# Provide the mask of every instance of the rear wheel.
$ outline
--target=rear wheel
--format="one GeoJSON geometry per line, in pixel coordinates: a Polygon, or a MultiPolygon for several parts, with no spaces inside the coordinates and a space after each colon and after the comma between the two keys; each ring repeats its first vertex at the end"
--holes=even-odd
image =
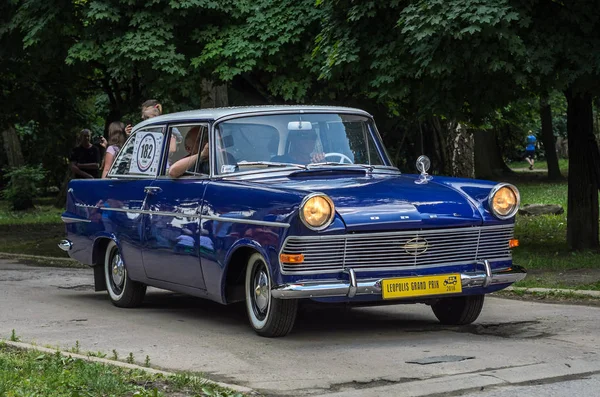
{"type": "Polygon", "coordinates": [[[437,303],[432,305],[432,309],[435,315],[442,324],[453,325],[462,325],[469,324],[475,321],[481,313],[484,301],[484,295],[473,295],[471,296],[466,296],[441,299],[437,303]]]}
{"type": "Polygon", "coordinates": [[[126,308],[137,307],[142,303],[146,290],[146,286],[129,278],[119,249],[113,240],[108,245],[106,250],[105,259],[104,270],[107,289],[110,299],[115,306],[126,308]]]}
{"type": "Polygon", "coordinates": [[[296,317],[298,304],[297,300],[288,300],[274,299],[271,295],[272,282],[268,266],[262,255],[255,253],[250,256],[246,270],[245,285],[245,289],[246,307],[250,323],[253,328],[259,335],[267,337],[275,337],[284,336],[290,332],[294,324],[296,317]]]}

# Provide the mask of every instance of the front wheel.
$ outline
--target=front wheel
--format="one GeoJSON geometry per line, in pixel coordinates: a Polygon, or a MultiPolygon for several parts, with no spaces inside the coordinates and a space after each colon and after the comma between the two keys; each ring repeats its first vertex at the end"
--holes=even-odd
{"type": "Polygon", "coordinates": [[[142,302],[146,291],[146,286],[129,278],[119,249],[113,240],[108,245],[106,251],[104,269],[107,291],[112,302],[116,307],[130,308],[139,306],[142,302]]]}
{"type": "Polygon", "coordinates": [[[464,325],[469,324],[475,321],[481,313],[484,301],[484,295],[473,295],[471,296],[466,296],[440,299],[438,302],[432,305],[432,309],[435,315],[442,324],[451,325],[464,325]]]}
{"type": "Polygon", "coordinates": [[[277,337],[287,335],[291,330],[294,324],[296,317],[298,304],[297,300],[288,300],[274,299],[270,294],[272,283],[268,266],[262,255],[256,253],[250,256],[246,270],[245,285],[245,289],[246,307],[250,323],[253,328],[259,335],[267,337],[277,337]]]}

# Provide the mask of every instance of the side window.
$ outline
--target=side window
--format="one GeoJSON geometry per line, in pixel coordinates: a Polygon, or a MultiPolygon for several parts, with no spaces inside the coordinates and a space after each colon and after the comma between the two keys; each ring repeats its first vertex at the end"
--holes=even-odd
{"type": "Polygon", "coordinates": [[[198,124],[194,125],[180,125],[169,128],[168,152],[165,170],[165,175],[169,175],[169,170],[173,165],[178,164],[177,169],[183,164],[182,173],[180,176],[198,173],[209,173],[208,154],[208,124],[198,124]],[[199,157],[199,161],[195,160],[199,157]]]}
{"type": "Polygon", "coordinates": [[[159,169],[164,136],[164,127],[152,127],[137,131],[133,134],[129,138],[118,154],[108,175],[109,177],[116,176],[156,177],[159,169]]]}

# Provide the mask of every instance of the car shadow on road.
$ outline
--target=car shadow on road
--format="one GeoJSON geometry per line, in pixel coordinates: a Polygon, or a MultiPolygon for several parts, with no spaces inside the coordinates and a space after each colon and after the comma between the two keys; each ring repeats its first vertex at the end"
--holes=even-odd
{"type": "MultiPolygon", "coordinates": [[[[471,335],[492,336],[516,338],[543,337],[543,332],[538,332],[536,325],[530,322],[516,323],[509,322],[496,324],[474,324],[462,326],[449,326],[440,324],[430,312],[430,308],[424,305],[405,305],[374,307],[355,307],[342,304],[320,304],[304,300],[299,307],[298,315],[294,328],[287,338],[291,341],[296,340],[300,341],[318,338],[322,336],[354,337],[358,334],[373,333],[380,335],[416,334],[441,332],[445,331],[471,335]]],[[[168,321],[177,321],[200,325],[204,328],[209,327],[221,332],[241,332],[254,335],[248,323],[245,306],[243,302],[226,305],[188,295],[153,289],[148,292],[142,306],[134,310],[159,316],[168,321]]],[[[95,302],[112,305],[104,293],[81,293],[70,297],[75,297],[80,301],[84,299],[95,302]]]]}

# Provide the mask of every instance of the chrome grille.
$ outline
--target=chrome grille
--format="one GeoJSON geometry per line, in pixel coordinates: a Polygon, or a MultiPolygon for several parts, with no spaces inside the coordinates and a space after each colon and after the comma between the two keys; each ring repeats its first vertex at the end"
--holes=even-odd
{"type": "Polygon", "coordinates": [[[281,254],[304,254],[303,264],[282,264],[282,270],[286,273],[306,273],[336,271],[341,271],[345,268],[377,270],[378,269],[473,263],[478,260],[511,260],[509,241],[514,236],[514,225],[495,226],[411,231],[355,234],[336,236],[290,237],[286,240],[281,254]],[[427,249],[418,255],[407,252],[406,245],[411,242],[410,246],[419,251],[423,251],[423,240],[427,241],[427,249]]]}

